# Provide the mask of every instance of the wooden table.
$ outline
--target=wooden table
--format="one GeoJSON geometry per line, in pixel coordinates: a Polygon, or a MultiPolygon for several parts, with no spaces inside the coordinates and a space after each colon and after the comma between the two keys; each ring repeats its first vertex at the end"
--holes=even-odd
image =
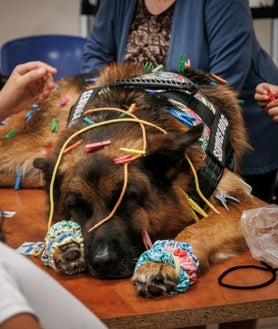
{"type": "MultiPolygon", "coordinates": [[[[44,266],[40,259],[30,256],[37,264],[56,279],[99,317],[110,328],[128,329],[145,328],[183,328],[188,326],[235,321],[276,316],[278,315],[278,283],[274,282],[269,286],[255,290],[249,290],[245,291],[228,289],[220,286],[217,280],[219,275],[225,270],[236,265],[261,264],[253,258],[249,252],[245,252],[239,256],[221,264],[215,265],[209,272],[198,279],[197,283],[184,293],[157,299],[145,299],[136,295],[135,289],[129,279],[119,280],[98,280],[83,274],[72,277],[58,275],[51,269],[44,266]]],[[[6,219],[4,227],[7,233],[7,244],[15,248],[27,241],[43,241],[47,227],[47,201],[44,192],[40,190],[26,190],[0,189],[0,203],[2,210],[17,211],[14,217],[6,219]]],[[[269,274],[249,269],[237,272],[229,277],[229,282],[244,285],[256,284],[268,279],[269,274]]]]}

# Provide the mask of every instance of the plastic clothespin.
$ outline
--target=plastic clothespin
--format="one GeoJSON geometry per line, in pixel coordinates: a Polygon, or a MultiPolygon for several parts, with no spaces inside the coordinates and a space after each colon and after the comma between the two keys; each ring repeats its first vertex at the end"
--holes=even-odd
{"type": "Polygon", "coordinates": [[[15,130],[12,130],[6,134],[3,138],[5,140],[6,140],[14,136],[16,132],[15,130]]]}
{"type": "Polygon", "coordinates": [[[161,64],[157,66],[153,69],[152,70],[151,72],[154,73],[158,71],[160,71],[164,69],[164,66],[161,64]]]}
{"type": "Polygon", "coordinates": [[[86,78],[85,81],[87,83],[93,83],[97,81],[98,79],[99,81],[99,77],[92,77],[90,78],[86,78]]]}
{"type": "Polygon", "coordinates": [[[113,161],[115,164],[119,164],[128,163],[132,161],[133,159],[132,154],[129,154],[113,159],[113,161]]]}
{"type": "Polygon", "coordinates": [[[67,98],[65,98],[61,100],[60,103],[60,107],[62,107],[66,105],[69,101],[71,99],[67,98]]]}
{"type": "Polygon", "coordinates": [[[51,131],[55,133],[59,132],[58,131],[58,122],[56,118],[52,118],[51,121],[51,131]]]}
{"type": "Polygon", "coordinates": [[[83,139],[79,139],[79,140],[69,146],[68,147],[64,149],[63,154],[70,152],[70,151],[80,145],[83,141],[83,139]]]}
{"type": "Polygon", "coordinates": [[[31,119],[32,115],[32,111],[30,111],[26,113],[24,117],[25,120],[28,121],[31,119]]]}
{"type": "Polygon", "coordinates": [[[32,109],[35,110],[40,110],[40,109],[39,105],[34,103],[33,105],[32,103],[32,109]]]}
{"type": "Polygon", "coordinates": [[[134,149],[126,148],[120,148],[120,150],[125,152],[130,153],[134,155],[145,155],[146,152],[143,150],[134,149]]]}
{"type": "MultiPolygon", "coordinates": [[[[133,113],[136,107],[136,104],[134,103],[132,103],[128,109],[127,112],[132,113],[133,113]]],[[[119,116],[119,118],[121,118],[127,115],[125,113],[121,113],[119,116]]]]}
{"type": "Polygon", "coordinates": [[[110,144],[111,144],[111,141],[110,140],[106,140],[104,141],[88,144],[86,144],[85,147],[86,152],[91,152],[101,149],[110,144]]]}
{"type": "Polygon", "coordinates": [[[60,86],[57,84],[56,83],[55,90],[58,91],[60,90],[60,86]]]}
{"type": "Polygon", "coordinates": [[[187,54],[180,54],[179,59],[178,71],[179,73],[183,73],[185,69],[186,55],[187,54]]]}
{"type": "Polygon", "coordinates": [[[274,94],[270,91],[268,93],[269,100],[272,101],[276,100],[276,98],[274,94]]]}
{"type": "Polygon", "coordinates": [[[19,169],[17,174],[16,181],[14,187],[15,190],[19,190],[20,188],[21,183],[22,179],[22,175],[23,175],[22,169],[19,169]]]}
{"type": "Polygon", "coordinates": [[[211,73],[211,76],[216,80],[222,83],[227,84],[227,80],[224,79],[215,74],[211,73]]]}
{"type": "Polygon", "coordinates": [[[144,65],[144,68],[147,73],[150,73],[151,72],[153,67],[152,63],[148,62],[144,65]]]}
{"type": "Polygon", "coordinates": [[[50,145],[48,145],[45,152],[45,158],[47,158],[50,153],[52,149],[52,146],[50,145]]]}
{"type": "Polygon", "coordinates": [[[91,125],[95,124],[95,122],[87,117],[83,117],[83,119],[87,124],[91,125]]]}
{"type": "Polygon", "coordinates": [[[184,66],[186,69],[191,67],[191,64],[190,59],[187,59],[184,64],[184,66]]]}

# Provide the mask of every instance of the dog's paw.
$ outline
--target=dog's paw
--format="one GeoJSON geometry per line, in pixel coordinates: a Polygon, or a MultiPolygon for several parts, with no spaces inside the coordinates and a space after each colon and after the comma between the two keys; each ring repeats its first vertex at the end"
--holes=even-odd
{"type": "Polygon", "coordinates": [[[166,294],[173,294],[179,292],[183,292],[189,288],[189,286],[195,282],[197,278],[197,272],[199,264],[199,261],[193,252],[190,244],[169,240],[157,240],[151,248],[143,253],[139,258],[135,267],[135,271],[132,280],[137,289],[138,294],[145,297],[157,297],[166,294]]]}
{"type": "Polygon", "coordinates": [[[167,294],[176,287],[177,279],[178,275],[173,267],[165,263],[148,262],[139,267],[132,277],[132,281],[136,288],[138,295],[145,297],[158,297],[167,294]]]}
{"type": "Polygon", "coordinates": [[[45,247],[41,256],[41,259],[45,265],[51,267],[59,273],[62,274],[72,275],[77,274],[86,270],[86,266],[84,256],[84,243],[80,225],[72,221],[64,221],[66,220],[55,223],[53,226],[51,226],[46,235],[45,240],[45,247]]]}
{"type": "Polygon", "coordinates": [[[76,242],[72,242],[61,246],[54,251],[52,256],[53,260],[52,265],[53,269],[60,273],[60,274],[73,275],[77,274],[86,270],[86,265],[84,257],[84,253],[79,244],[75,243],[76,242]]]}

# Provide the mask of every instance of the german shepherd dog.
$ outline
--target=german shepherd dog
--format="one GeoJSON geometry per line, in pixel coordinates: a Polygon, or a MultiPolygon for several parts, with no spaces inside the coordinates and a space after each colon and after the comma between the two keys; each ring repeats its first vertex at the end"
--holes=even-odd
{"type": "MultiPolygon", "coordinates": [[[[132,276],[139,294],[145,296],[160,296],[174,287],[178,275],[170,265],[154,262],[143,265],[133,275],[135,264],[142,252],[156,240],[171,239],[190,243],[200,263],[199,272],[205,272],[211,264],[224,260],[247,248],[240,226],[240,214],[232,202],[227,206],[224,201],[219,214],[214,207],[223,195],[236,202],[244,203],[247,209],[254,207],[250,191],[240,177],[231,168],[230,162],[233,154],[234,168],[239,169],[241,158],[248,146],[244,124],[236,92],[224,84],[218,82],[207,73],[189,68],[182,74],[190,80],[185,80],[186,90],[179,91],[181,75],[173,82],[159,80],[159,86],[152,85],[152,78],[144,77],[146,72],[141,67],[112,65],[109,70],[104,70],[95,84],[96,95],[87,103],[77,119],[72,121],[57,137],[50,153],[47,157],[40,155],[34,160],[34,172],[43,172],[46,191],[53,197],[54,221],[63,219],[76,221],[80,224],[84,238],[86,267],[91,276],[102,279],[114,279],[132,276]],[[215,174],[214,168],[199,180],[200,190],[204,189],[214,181],[204,202],[199,202],[198,181],[196,177],[213,162],[201,144],[207,124],[202,122],[197,124],[191,120],[191,126],[183,125],[168,109],[179,110],[180,98],[174,95],[183,95],[203,110],[203,104],[195,97],[197,89],[224,119],[226,128],[218,122],[218,127],[209,129],[214,140],[212,144],[216,154],[228,152],[225,162],[218,159],[215,166],[221,170],[215,174]],[[193,211],[194,205],[199,204],[203,211],[197,214],[193,211]],[[237,219],[231,220],[228,211],[237,219]]],[[[66,88],[71,99],[76,99],[79,91],[90,88],[82,86],[72,79],[66,88]]],[[[49,113],[53,112],[53,95],[40,106],[45,111],[40,115],[49,118],[49,113]]],[[[39,139],[39,131],[34,132],[34,128],[39,129],[39,119],[27,131],[39,139]]]]}

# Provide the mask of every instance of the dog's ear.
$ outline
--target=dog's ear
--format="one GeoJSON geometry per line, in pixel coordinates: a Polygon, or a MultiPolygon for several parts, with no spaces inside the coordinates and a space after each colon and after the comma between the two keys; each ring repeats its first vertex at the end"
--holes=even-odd
{"type": "Polygon", "coordinates": [[[43,172],[44,176],[44,179],[46,182],[48,186],[51,180],[51,179],[55,164],[53,161],[47,159],[41,158],[35,158],[33,162],[33,166],[38,169],[39,169],[43,172]]]}
{"type": "Polygon", "coordinates": [[[156,177],[158,177],[162,180],[166,179],[171,180],[175,178],[180,171],[181,166],[185,159],[185,152],[187,148],[197,142],[201,135],[203,131],[203,126],[204,125],[200,124],[196,126],[189,129],[188,131],[174,134],[170,133],[162,135],[158,135],[154,136],[150,142],[150,148],[149,152],[143,159],[144,166],[154,173],[156,177]]]}

